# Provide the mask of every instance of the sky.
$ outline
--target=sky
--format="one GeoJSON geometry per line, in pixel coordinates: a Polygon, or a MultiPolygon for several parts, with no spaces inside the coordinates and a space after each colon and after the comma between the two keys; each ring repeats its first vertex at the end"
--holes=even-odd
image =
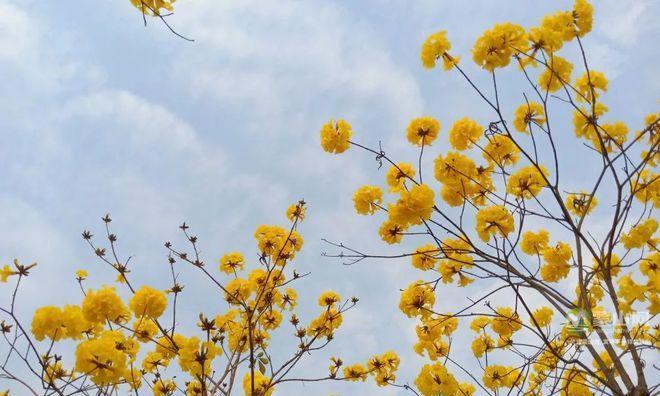
{"type": "MultiPolygon", "coordinates": [[[[165,241],[183,244],[177,226],[185,220],[200,239],[203,254],[213,266],[222,253],[238,250],[253,258],[256,253],[252,233],[258,224],[286,224],[284,209],[303,197],[308,204],[308,217],[300,228],[306,242],[295,268],[312,274],[299,283],[303,314],[312,319],[315,294],[329,288],[362,299],[358,307],[346,315],[343,327],[328,350],[301,365],[301,373],[326,373],[329,355],[341,356],[346,362],[365,361],[369,355],[394,348],[405,361],[399,380],[412,383],[422,359],[413,355],[414,323],[397,310],[399,291],[420,276],[406,261],[368,261],[349,267],[320,253],[333,250],[320,239],[337,240],[370,252],[395,252],[401,249],[384,246],[375,234],[379,219],[355,216],[351,194],[360,185],[384,178],[373,157],[353,149],[340,156],[325,155],[319,147],[319,127],[330,118],[345,118],[352,123],[357,140],[374,147],[381,141],[387,153],[411,161],[415,153],[404,141],[404,129],[411,118],[425,114],[439,118],[445,133],[453,121],[468,114],[485,124],[493,117],[457,74],[423,70],[419,58],[420,45],[428,34],[446,28],[453,50],[462,57],[477,83],[488,83],[488,77],[470,64],[469,50],[480,32],[504,20],[532,27],[545,13],[570,7],[567,1],[420,1],[365,0],[361,2],[301,1],[272,2],[201,0],[176,2],[176,14],[168,19],[179,32],[196,40],[192,43],[176,38],[154,19],[145,28],[140,15],[127,0],[61,1],[0,0],[0,157],[0,263],[14,259],[40,263],[22,290],[21,309],[28,321],[34,308],[45,302],[74,303],[81,298],[72,275],[77,268],[89,269],[93,286],[112,281],[114,275],[100,264],[79,236],[83,229],[102,234],[101,216],[110,212],[122,255],[133,256],[133,276],[140,282],[168,288],[165,241]]],[[[657,45],[659,2],[647,0],[597,0],[595,30],[584,42],[593,69],[604,71],[611,81],[607,101],[613,115],[639,127],[645,114],[657,110],[660,88],[657,45]]],[[[220,298],[192,268],[180,268],[183,283],[189,285],[183,295],[194,319],[198,308],[218,309],[220,298]]],[[[336,393],[366,395],[376,394],[375,385],[326,383],[289,387],[277,394],[298,395],[336,393]]],[[[522,98],[513,73],[503,73],[504,101],[512,110],[522,98]]],[[[568,142],[561,147],[568,169],[589,165],[568,142]]],[[[465,302],[465,292],[451,287],[437,298],[444,311],[459,299],[465,302]]],[[[581,177],[568,171],[565,182],[578,187],[581,177]]],[[[391,389],[379,389],[377,395],[405,394],[391,389]]],[[[442,142],[434,153],[447,148],[442,142]]]]}

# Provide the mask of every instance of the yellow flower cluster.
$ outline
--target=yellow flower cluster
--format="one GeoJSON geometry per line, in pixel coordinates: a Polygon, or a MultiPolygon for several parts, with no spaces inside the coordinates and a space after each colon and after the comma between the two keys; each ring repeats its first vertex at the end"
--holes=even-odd
{"type": "Polygon", "coordinates": [[[473,279],[466,275],[463,270],[472,268],[473,258],[470,253],[474,250],[471,244],[462,238],[446,238],[442,240],[441,249],[446,259],[441,260],[438,269],[442,278],[443,283],[453,283],[455,274],[459,276],[458,287],[464,287],[471,283],[473,279]]]}
{"type": "Polygon", "coordinates": [[[220,259],[219,266],[219,270],[224,273],[229,274],[235,273],[244,269],[245,260],[243,255],[238,252],[233,252],[223,255],[220,259]]]}
{"type": "MultiPolygon", "coordinates": [[[[246,372],[242,383],[245,394],[257,396],[272,395],[277,384],[265,373],[271,362],[267,349],[272,335],[284,322],[284,315],[297,305],[298,296],[295,290],[285,285],[301,277],[295,271],[288,281],[285,269],[303,245],[303,239],[296,230],[297,222],[303,220],[304,204],[301,200],[295,210],[287,210],[287,216],[294,222],[289,230],[273,225],[260,225],[254,233],[261,266],[246,272],[244,255],[235,252],[224,255],[219,261],[219,271],[229,279],[217,280],[212,273],[204,271],[222,291],[229,308],[210,319],[200,312],[197,327],[202,330],[203,336],[186,336],[176,330],[181,317],[173,318],[173,328],[162,322],[168,303],[167,293],[180,294],[184,287],[174,281],[173,287],[165,292],[146,285],[134,290],[126,275],[130,272],[121,264],[111,265],[121,273],[131,294],[126,304],[114,287],[105,286],[86,291],[81,305],[45,306],[35,310],[31,330],[36,341],[48,340],[52,343],[49,352],[43,356],[43,381],[54,386],[86,378],[91,386],[112,388],[114,393],[137,393],[147,380],[154,395],[170,395],[180,389],[187,395],[201,395],[209,391],[214,375],[223,371],[232,376],[245,372],[239,366],[254,354],[253,368],[246,372]],[[70,369],[54,354],[57,341],[76,340],[74,366],[70,369]],[[175,361],[179,370],[190,378],[184,385],[175,377],[167,378],[166,373],[175,361]],[[221,355],[228,357],[227,368],[218,365],[221,355]]],[[[326,345],[343,322],[343,313],[358,303],[356,298],[344,302],[335,291],[327,291],[318,295],[319,315],[304,325],[294,313],[288,318],[299,344],[294,359],[326,345]]],[[[367,364],[363,375],[372,375],[380,386],[392,385],[400,362],[396,354],[389,352],[372,357],[367,364]]],[[[172,253],[170,264],[175,265],[176,257],[197,267],[204,267],[200,259],[193,260],[186,254],[174,250],[169,242],[165,245],[172,253]]],[[[87,277],[87,273],[77,271],[76,278],[80,285],[87,277]]],[[[26,267],[17,264],[17,271],[27,272],[26,267]]],[[[188,236],[194,247],[197,238],[188,236]]],[[[350,380],[354,377],[348,376],[334,379],[350,380]]]]}
{"type": "Polygon", "coordinates": [[[507,181],[507,192],[518,198],[529,199],[536,197],[547,184],[546,180],[547,180],[549,174],[546,168],[541,165],[538,167],[531,165],[520,168],[517,172],[510,175],[507,181]]]}
{"type": "Polygon", "coordinates": [[[416,327],[416,331],[418,342],[413,346],[416,353],[422,356],[426,353],[430,360],[435,361],[449,355],[449,344],[451,335],[458,329],[458,318],[447,314],[434,315],[421,318],[421,322],[416,327]]]}
{"type": "Polygon", "coordinates": [[[550,282],[557,282],[562,279],[567,277],[570,269],[569,262],[572,256],[572,251],[569,245],[563,242],[559,242],[553,247],[547,247],[542,252],[544,263],[541,268],[541,276],[543,280],[550,282]]]}
{"type": "Polygon", "coordinates": [[[505,237],[514,230],[514,220],[512,214],[503,206],[495,205],[478,210],[476,217],[476,227],[478,235],[484,242],[488,242],[492,236],[498,235],[502,237],[505,237]]]}
{"type": "Polygon", "coordinates": [[[268,257],[274,264],[282,266],[295,257],[295,254],[301,250],[303,243],[303,238],[297,231],[293,230],[289,231],[279,226],[273,225],[260,225],[255,231],[254,236],[257,241],[259,251],[263,257],[268,257]]]}
{"type": "Polygon", "coordinates": [[[568,210],[577,217],[581,217],[585,216],[591,212],[596,206],[598,202],[595,196],[583,191],[584,192],[574,193],[568,194],[565,200],[565,204],[568,210]]]}
{"type": "Polygon", "coordinates": [[[505,23],[501,24],[497,24],[491,29],[485,31],[482,36],[478,38],[472,49],[472,54],[474,62],[481,67],[489,71],[507,66],[510,62],[513,55],[526,48],[526,32],[521,26],[510,23],[505,23]]]}
{"type": "Polygon", "coordinates": [[[500,168],[516,164],[518,162],[520,154],[520,150],[511,138],[505,135],[498,135],[500,134],[489,137],[488,143],[484,148],[482,155],[487,162],[492,166],[496,166],[500,168]]]}
{"type": "Polygon", "coordinates": [[[451,48],[451,44],[446,37],[446,31],[442,30],[429,36],[423,44],[420,57],[423,65],[426,68],[434,68],[438,59],[442,59],[443,63],[443,68],[446,70],[450,70],[458,63],[459,59],[450,55],[448,52],[451,48]]]}
{"type": "Polygon", "coordinates": [[[325,124],[324,124],[321,130],[321,144],[324,150],[329,153],[333,153],[337,154],[342,153],[347,150],[350,146],[349,140],[352,134],[352,130],[350,124],[344,120],[340,120],[334,121],[332,120],[325,124]]]}
{"type": "Polygon", "coordinates": [[[412,225],[419,225],[424,220],[430,219],[433,210],[434,202],[434,193],[432,189],[425,184],[416,184],[408,191],[403,191],[396,203],[388,205],[389,216],[390,220],[405,227],[412,225]]]}
{"type": "Polygon", "coordinates": [[[406,137],[411,144],[418,146],[429,146],[437,139],[440,129],[440,123],[434,117],[422,117],[413,119],[409,124],[406,130],[406,137]]]}
{"type": "Polygon", "coordinates": [[[467,117],[465,117],[456,121],[452,126],[449,133],[449,142],[453,148],[460,151],[472,148],[483,134],[484,128],[475,121],[467,117]]]}
{"type": "MultiPolygon", "coordinates": [[[[395,373],[398,369],[400,364],[400,360],[397,354],[391,350],[382,354],[371,357],[367,362],[366,366],[360,363],[356,363],[352,365],[343,367],[342,373],[345,379],[349,381],[365,381],[369,375],[373,376],[375,381],[378,386],[386,386],[392,384],[396,379],[395,373]]],[[[340,359],[332,358],[332,364],[329,368],[331,378],[336,378],[339,369],[343,364],[340,359]]]]}
{"type": "Polygon", "coordinates": [[[650,218],[642,222],[631,228],[629,232],[621,235],[621,242],[626,249],[631,249],[640,248],[648,244],[655,250],[656,240],[653,236],[658,228],[658,222],[654,218],[650,218]]]}
{"type": "Polygon", "coordinates": [[[517,370],[511,366],[495,365],[489,365],[491,366],[486,366],[482,377],[484,386],[494,391],[498,390],[500,388],[510,389],[523,380],[522,374],[517,370]]]}
{"type": "Polygon", "coordinates": [[[525,253],[529,255],[536,255],[540,254],[548,246],[549,242],[549,235],[548,231],[544,230],[540,230],[537,232],[527,231],[522,234],[521,246],[521,250],[525,253]]]}
{"type": "Polygon", "coordinates": [[[476,205],[483,205],[485,201],[485,196],[494,189],[491,177],[491,168],[479,167],[467,156],[459,152],[451,151],[444,155],[440,155],[435,159],[434,166],[434,176],[442,185],[441,196],[445,202],[451,206],[462,206],[466,200],[470,200],[476,205]]]}
{"type": "Polygon", "coordinates": [[[130,307],[136,318],[140,318],[144,317],[152,319],[157,319],[163,314],[167,305],[167,300],[165,294],[161,291],[155,289],[148,286],[144,286],[136,291],[130,301],[130,307]]]}
{"type": "Polygon", "coordinates": [[[523,133],[529,133],[532,124],[542,127],[546,121],[543,105],[537,102],[530,102],[519,106],[516,110],[515,109],[513,124],[516,130],[523,133]]]}
{"type": "Polygon", "coordinates": [[[359,188],[354,194],[353,198],[355,210],[358,214],[367,215],[373,214],[379,208],[382,203],[382,191],[379,186],[366,185],[359,188]]]}
{"type": "Polygon", "coordinates": [[[144,14],[154,16],[162,16],[168,13],[173,11],[173,3],[177,0],[130,0],[132,4],[144,14]]]}
{"type": "Polygon", "coordinates": [[[46,306],[38,308],[34,314],[31,329],[33,334],[38,341],[48,338],[54,341],[58,341],[64,339],[82,339],[85,334],[93,334],[99,330],[98,323],[91,322],[86,319],[81,308],[74,305],[66,305],[62,308],[51,306],[46,306]]]}
{"type": "Polygon", "coordinates": [[[433,290],[430,285],[419,280],[409,285],[403,292],[402,292],[399,305],[400,310],[409,317],[416,317],[418,316],[424,318],[430,316],[435,302],[435,295],[433,290]]]}
{"type": "Polygon", "coordinates": [[[475,387],[469,383],[459,383],[454,376],[447,369],[444,364],[438,362],[433,364],[427,364],[422,367],[419,374],[415,380],[415,384],[422,396],[450,396],[459,395],[472,396],[475,391],[475,387]]]}
{"type": "Polygon", "coordinates": [[[416,172],[413,166],[409,163],[405,162],[402,162],[397,164],[390,167],[386,174],[386,182],[389,188],[389,192],[401,192],[406,190],[406,182],[411,182],[415,176],[416,172]]]}

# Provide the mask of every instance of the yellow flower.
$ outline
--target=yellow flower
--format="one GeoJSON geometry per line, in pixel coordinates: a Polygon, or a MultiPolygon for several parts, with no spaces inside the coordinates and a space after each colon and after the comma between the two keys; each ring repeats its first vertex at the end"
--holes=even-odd
{"type": "Polygon", "coordinates": [[[282,265],[288,260],[292,260],[295,256],[296,252],[300,251],[304,242],[302,236],[296,231],[290,231],[278,226],[260,225],[255,231],[254,236],[257,241],[258,248],[261,253],[270,257],[272,261],[278,265],[282,265]]]}
{"type": "Polygon", "coordinates": [[[47,337],[55,341],[62,339],[65,337],[66,330],[61,309],[54,306],[45,306],[37,309],[34,314],[31,327],[31,331],[39,342],[40,341],[47,337]]]}
{"type": "Polygon", "coordinates": [[[420,117],[412,120],[407,127],[406,134],[407,140],[412,144],[418,146],[430,146],[437,137],[440,130],[440,124],[434,117],[420,117]]]}
{"type": "MultiPolygon", "coordinates": [[[[393,351],[388,351],[380,355],[374,356],[370,358],[367,364],[367,369],[370,371],[374,371],[379,373],[386,372],[391,374],[397,370],[400,364],[400,359],[397,354],[393,351]]],[[[393,380],[393,377],[390,379],[393,380]]]]}
{"type": "Polygon", "coordinates": [[[477,40],[473,47],[472,52],[474,62],[481,67],[489,71],[507,66],[510,62],[511,57],[521,51],[525,51],[527,45],[526,40],[526,34],[524,28],[518,25],[510,23],[496,24],[492,29],[485,31],[483,35],[477,40]]]}
{"type": "Polygon", "coordinates": [[[606,274],[606,268],[609,272],[609,275],[613,277],[617,276],[621,269],[621,261],[619,257],[614,253],[612,253],[611,256],[601,257],[597,260],[595,257],[593,260],[593,268],[594,272],[599,279],[603,279],[606,274]],[[602,268],[602,264],[606,265],[602,268]]]}
{"type": "Polygon", "coordinates": [[[572,251],[569,245],[563,242],[559,242],[553,247],[549,247],[543,250],[542,253],[545,263],[541,268],[541,278],[546,281],[551,282],[556,282],[568,276],[570,268],[568,263],[572,256],[572,251]]]}
{"type": "Polygon", "coordinates": [[[531,255],[535,255],[539,254],[548,247],[549,239],[549,235],[548,231],[544,230],[539,230],[538,232],[528,231],[522,234],[521,246],[521,250],[525,253],[531,255]]]}
{"type": "Polygon", "coordinates": [[[620,239],[626,249],[640,248],[653,241],[653,236],[658,228],[658,222],[653,218],[648,218],[648,219],[636,225],[626,234],[622,234],[620,239]]]}
{"type": "Polygon", "coordinates": [[[405,190],[405,185],[406,181],[413,179],[416,174],[414,167],[409,163],[405,162],[401,162],[396,165],[391,166],[386,174],[386,182],[389,187],[389,192],[400,192],[405,190]]]}
{"type": "Polygon", "coordinates": [[[575,87],[579,93],[576,97],[578,101],[590,103],[599,96],[599,91],[606,92],[608,87],[608,80],[602,72],[591,70],[589,72],[585,72],[582,76],[575,81],[575,87]]]}
{"type": "Polygon", "coordinates": [[[557,91],[565,85],[570,83],[570,78],[573,68],[573,64],[561,57],[554,55],[550,59],[544,70],[540,75],[538,81],[539,86],[544,90],[552,93],[557,91]]]}
{"type": "Polygon", "coordinates": [[[522,380],[522,378],[516,369],[510,366],[495,365],[491,365],[485,367],[482,379],[484,386],[492,390],[496,390],[499,388],[512,388],[517,382],[522,380]]]}
{"type": "Polygon", "coordinates": [[[323,125],[321,132],[321,143],[322,147],[326,152],[338,154],[347,150],[350,146],[349,140],[352,134],[352,132],[350,124],[344,120],[340,120],[334,121],[332,120],[323,125]]]}
{"type": "Polygon", "coordinates": [[[659,174],[645,169],[631,182],[631,190],[635,197],[637,199],[642,202],[651,202],[655,208],[660,208],[660,179],[659,174]]]}
{"type": "Polygon", "coordinates": [[[525,133],[529,133],[529,129],[532,123],[540,127],[546,122],[545,114],[543,106],[539,103],[535,102],[530,102],[521,105],[515,110],[513,124],[517,131],[525,133]]]}
{"type": "Polygon", "coordinates": [[[10,269],[9,265],[4,265],[0,270],[0,282],[5,283],[7,282],[9,276],[15,275],[19,273],[10,269]]]}
{"type": "Polygon", "coordinates": [[[288,207],[286,211],[286,218],[293,222],[294,220],[303,221],[306,215],[306,207],[303,205],[299,203],[300,204],[293,204],[288,207]]]}
{"type": "Polygon", "coordinates": [[[492,338],[486,334],[482,334],[473,340],[471,348],[475,357],[480,358],[486,353],[490,352],[495,348],[495,344],[492,338]]]}
{"type": "Polygon", "coordinates": [[[465,150],[473,147],[473,146],[483,134],[483,127],[473,120],[467,117],[463,117],[455,122],[449,132],[449,140],[452,147],[458,150],[465,150]]]}
{"type": "Polygon", "coordinates": [[[447,53],[451,49],[451,45],[446,37],[446,31],[442,30],[428,36],[428,37],[423,44],[420,56],[422,63],[425,68],[434,68],[438,59],[442,58],[444,67],[445,70],[449,70],[458,60],[447,53]]]}
{"type": "Polygon", "coordinates": [[[186,388],[186,396],[201,396],[204,394],[201,383],[197,380],[193,380],[189,382],[188,381],[186,388]]]}
{"type": "Polygon", "coordinates": [[[145,356],[142,362],[142,369],[149,373],[154,373],[160,367],[167,367],[169,364],[169,359],[163,354],[159,352],[153,351],[149,351],[145,356]]]}
{"type": "Polygon", "coordinates": [[[578,193],[571,193],[566,197],[565,204],[568,210],[575,215],[579,217],[584,216],[590,213],[596,206],[598,202],[596,198],[588,193],[584,192],[578,193]]]}
{"type": "Polygon", "coordinates": [[[130,0],[132,4],[144,14],[146,15],[157,16],[159,15],[164,16],[169,13],[173,12],[173,3],[177,0],[130,0]]]}
{"type": "Polygon", "coordinates": [[[362,381],[366,380],[367,376],[367,370],[361,363],[356,363],[356,364],[349,366],[344,367],[343,372],[344,377],[349,381],[362,381]]]}
{"type": "Polygon", "coordinates": [[[478,170],[474,161],[462,153],[451,151],[446,154],[446,156],[439,155],[435,160],[435,177],[439,182],[447,184],[460,183],[464,181],[468,183],[477,178],[478,170]]]}
{"type": "Polygon", "coordinates": [[[513,309],[509,307],[500,307],[495,310],[497,315],[491,319],[490,324],[492,330],[502,338],[509,339],[514,333],[522,328],[522,324],[519,317],[518,313],[513,311],[513,309]]]}
{"type": "Polygon", "coordinates": [[[588,1],[584,0],[576,0],[573,7],[573,21],[577,30],[577,36],[582,37],[591,31],[593,23],[593,7],[588,1]]]}
{"type": "Polygon", "coordinates": [[[82,303],[82,309],[84,316],[89,322],[96,323],[103,323],[106,319],[114,322],[124,322],[128,319],[130,314],[128,310],[121,299],[117,294],[114,287],[105,286],[95,291],[90,289],[87,293],[82,303]]]}
{"type": "Polygon", "coordinates": [[[532,315],[533,319],[530,319],[530,323],[534,326],[535,321],[539,327],[543,327],[549,325],[552,319],[554,312],[550,307],[543,306],[533,312],[532,315]]]}
{"type": "Polygon", "coordinates": [[[479,316],[472,320],[470,325],[470,329],[478,333],[484,330],[490,323],[490,318],[485,316],[479,316]]]}
{"type": "Polygon", "coordinates": [[[246,373],[243,379],[243,389],[246,396],[270,396],[274,392],[274,388],[271,384],[271,380],[267,377],[260,373],[256,371],[254,373],[253,381],[250,372],[246,373]],[[252,382],[254,382],[254,395],[252,392],[252,382]]]}
{"type": "Polygon", "coordinates": [[[563,45],[563,41],[561,35],[556,31],[545,25],[542,25],[538,27],[533,27],[528,30],[527,35],[530,45],[531,52],[525,55],[521,55],[521,61],[523,65],[530,64],[534,66],[538,64],[537,59],[538,61],[537,55],[539,51],[544,51],[548,54],[558,51],[563,45]]]}
{"type": "Polygon", "coordinates": [[[650,278],[654,278],[656,276],[657,272],[660,267],[660,252],[656,251],[641,260],[639,265],[641,273],[646,276],[650,278]]]}
{"type": "Polygon", "coordinates": [[[434,205],[434,193],[432,189],[425,184],[419,184],[414,186],[408,191],[403,191],[398,201],[394,204],[388,207],[389,215],[390,220],[398,224],[407,225],[411,224],[416,225],[421,224],[423,220],[430,220],[434,205]]]}
{"type": "Polygon", "coordinates": [[[271,330],[275,329],[279,327],[282,321],[283,317],[279,311],[271,310],[263,314],[260,319],[260,322],[263,328],[267,330],[271,330]]]}
{"type": "Polygon", "coordinates": [[[421,279],[409,285],[410,286],[402,292],[399,305],[400,310],[409,317],[419,316],[422,317],[428,317],[432,312],[431,310],[435,302],[435,295],[430,285],[422,283],[421,279]]]}
{"type": "Polygon", "coordinates": [[[238,305],[242,302],[246,301],[252,293],[252,284],[248,280],[241,278],[236,278],[229,281],[225,286],[226,291],[225,296],[226,301],[232,304],[238,305]]]}
{"type": "Polygon", "coordinates": [[[429,270],[434,268],[438,260],[437,256],[439,252],[438,247],[432,244],[428,244],[423,246],[416,249],[411,256],[412,262],[413,267],[423,270],[429,270]]]}
{"type": "Polygon", "coordinates": [[[317,301],[319,306],[324,307],[328,307],[333,306],[342,300],[339,294],[333,291],[327,291],[325,292],[324,292],[319,296],[317,301]]]}
{"type": "Polygon", "coordinates": [[[335,330],[337,330],[341,325],[343,321],[343,317],[336,306],[331,306],[323,310],[323,312],[311,322],[307,329],[307,335],[311,337],[315,336],[318,337],[325,337],[332,336],[335,330]]]}
{"type": "Polygon", "coordinates": [[[104,331],[99,337],[90,339],[82,342],[77,346],[75,354],[76,358],[75,363],[75,370],[80,373],[88,375],[93,383],[100,386],[118,383],[127,368],[128,356],[121,348],[125,339],[121,333],[114,331],[104,331]]]}
{"type": "Polygon", "coordinates": [[[510,175],[507,181],[507,192],[518,198],[530,199],[536,196],[541,192],[542,188],[547,186],[546,180],[549,174],[546,168],[541,165],[540,169],[533,165],[520,168],[517,172],[510,175]]]}
{"type": "Polygon", "coordinates": [[[595,110],[592,115],[592,110],[582,108],[574,111],[573,120],[574,131],[576,136],[592,140],[596,132],[596,125],[599,119],[608,109],[606,106],[599,102],[595,103],[595,110]]]}
{"type": "Polygon", "coordinates": [[[181,346],[178,352],[179,365],[183,371],[188,373],[194,376],[199,377],[204,374],[211,373],[211,363],[221,352],[220,348],[211,341],[200,342],[200,340],[196,337],[189,337],[181,346]]]}
{"type": "Polygon", "coordinates": [[[648,289],[644,284],[639,284],[634,281],[630,272],[620,278],[617,282],[619,287],[619,295],[621,299],[625,301],[628,305],[632,305],[636,301],[643,301],[646,299],[644,295],[648,289]]]}
{"type": "Polygon", "coordinates": [[[627,141],[628,128],[626,124],[622,122],[617,122],[613,123],[605,123],[599,126],[597,134],[592,134],[590,137],[592,144],[597,151],[610,153],[615,149],[621,150],[624,142],[627,141]]]}
{"type": "Polygon", "coordinates": [[[489,138],[489,142],[484,148],[482,155],[490,165],[495,165],[499,167],[503,167],[516,164],[519,158],[520,151],[511,138],[504,135],[494,135],[489,138]]]}
{"type": "Polygon", "coordinates": [[[148,286],[144,286],[137,291],[136,291],[130,301],[130,307],[136,318],[145,317],[156,319],[160,317],[166,309],[167,303],[167,299],[164,292],[155,289],[148,286]]]}
{"type": "Polygon", "coordinates": [[[513,217],[505,207],[496,205],[478,210],[476,218],[476,229],[480,237],[484,242],[488,242],[491,236],[498,235],[505,237],[514,230],[514,221],[513,217]]]}
{"type": "Polygon", "coordinates": [[[400,243],[404,233],[408,227],[407,225],[402,225],[391,220],[385,220],[379,229],[379,234],[384,242],[386,242],[389,244],[400,243]]]}
{"type": "Polygon", "coordinates": [[[161,378],[157,378],[157,379],[153,386],[153,392],[154,396],[168,396],[173,395],[177,388],[177,387],[173,380],[169,379],[165,380],[161,378]]]}
{"type": "Polygon", "coordinates": [[[219,270],[224,273],[231,274],[243,270],[245,261],[243,254],[237,252],[234,252],[223,255],[220,259],[219,264],[219,270]]]}
{"type": "Polygon", "coordinates": [[[136,320],[133,325],[133,331],[138,341],[143,342],[149,342],[155,337],[159,330],[156,324],[153,320],[143,317],[136,320]]]}
{"type": "Polygon", "coordinates": [[[78,270],[77,270],[75,274],[76,276],[76,280],[80,281],[84,280],[88,277],[88,273],[86,270],[80,269],[78,270]]]}
{"type": "Polygon", "coordinates": [[[427,364],[423,366],[415,380],[415,384],[422,396],[451,396],[459,394],[459,384],[455,378],[442,363],[436,363],[432,364],[427,364]]]}
{"type": "Polygon", "coordinates": [[[575,29],[573,25],[573,17],[571,12],[566,11],[562,11],[551,15],[547,15],[542,19],[541,28],[546,29],[553,32],[564,41],[571,41],[575,36],[575,29]]]}
{"type": "Polygon", "coordinates": [[[354,206],[357,213],[363,215],[369,215],[374,213],[379,208],[382,203],[382,191],[379,186],[368,185],[364,185],[355,192],[353,198],[354,206]]]}

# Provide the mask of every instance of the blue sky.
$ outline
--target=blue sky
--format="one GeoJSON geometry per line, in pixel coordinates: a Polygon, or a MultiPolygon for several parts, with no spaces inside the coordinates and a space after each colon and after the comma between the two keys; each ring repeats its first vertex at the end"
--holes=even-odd
{"type": "MultiPolygon", "coordinates": [[[[404,129],[411,117],[428,114],[440,119],[445,133],[453,121],[468,114],[486,124],[492,116],[457,75],[423,70],[418,59],[420,45],[429,33],[446,28],[454,49],[468,64],[471,45],[480,32],[503,20],[533,26],[543,14],[571,6],[567,1],[474,1],[470,2],[369,0],[361,2],[300,1],[283,2],[180,0],[171,22],[182,33],[197,40],[193,43],[178,40],[154,20],[145,28],[139,15],[127,1],[62,1],[0,0],[0,151],[0,260],[39,261],[39,266],[23,290],[24,315],[45,299],[58,303],[75,302],[80,297],[72,276],[77,267],[90,270],[92,285],[110,281],[114,276],[97,262],[78,234],[85,228],[101,234],[100,216],[110,211],[123,254],[135,256],[134,276],[140,281],[167,287],[165,240],[181,241],[176,226],[185,220],[191,224],[209,263],[225,252],[239,249],[249,256],[255,251],[251,232],[260,223],[284,223],[283,209],[303,197],[309,204],[309,217],[300,229],[307,242],[297,264],[299,271],[313,274],[298,285],[301,295],[310,297],[327,288],[362,298],[361,306],[346,317],[344,328],[329,351],[353,362],[393,347],[407,360],[400,380],[412,380],[420,361],[411,352],[414,324],[397,311],[399,290],[418,277],[407,262],[371,262],[348,268],[321,256],[323,237],[374,251],[397,251],[380,245],[375,232],[379,220],[355,216],[350,198],[355,187],[384,177],[371,157],[353,150],[337,157],[323,154],[319,146],[319,127],[330,117],[346,118],[353,124],[358,140],[375,146],[381,139],[387,152],[411,161],[415,152],[404,143],[404,129]]],[[[584,41],[592,67],[609,75],[610,91],[606,98],[612,114],[638,128],[644,115],[658,108],[660,81],[657,75],[658,2],[642,0],[597,0],[595,32],[584,41]]],[[[212,312],[218,299],[210,288],[192,287],[203,280],[192,269],[181,269],[184,282],[189,285],[183,298],[212,312]]],[[[325,394],[346,389],[333,383],[288,389],[286,395],[325,394]]],[[[503,94],[511,109],[521,102],[520,82],[511,72],[501,77],[513,89],[503,94]]],[[[569,167],[585,165],[568,139],[562,150],[569,167]]],[[[302,372],[326,373],[325,354],[301,367],[302,372]]],[[[374,394],[371,385],[358,385],[343,394],[374,394]]],[[[458,289],[449,289],[446,300],[465,295],[458,289]]],[[[579,186],[580,178],[567,176],[567,184],[579,186]]],[[[470,65],[477,81],[488,81],[470,65]]],[[[303,304],[303,311],[312,314],[312,304],[303,304]]]]}

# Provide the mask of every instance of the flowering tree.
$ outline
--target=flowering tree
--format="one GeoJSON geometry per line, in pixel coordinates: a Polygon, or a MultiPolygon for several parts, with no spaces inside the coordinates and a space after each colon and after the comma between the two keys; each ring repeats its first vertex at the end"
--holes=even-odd
{"type": "Polygon", "coordinates": [[[313,378],[297,376],[295,369],[302,359],[329,345],[343,320],[343,314],[357,304],[358,298],[344,300],[332,290],[318,296],[319,314],[306,324],[294,312],[299,297],[291,285],[306,276],[292,268],[292,261],[303,246],[303,239],[296,229],[305,216],[305,207],[303,201],[288,208],[286,215],[291,222],[289,229],[274,225],[260,225],[254,233],[258,249],[258,263],[250,270],[242,253],[234,252],[221,256],[217,269],[209,268],[199,253],[198,238],[190,234],[188,224],[180,227],[189,249],[180,249],[166,241],[168,271],[171,275],[171,286],[166,290],[134,285],[130,275],[130,258],[122,259],[118,250],[117,236],[110,231],[111,217],[104,216],[106,248],[95,244],[92,233],[86,230],[82,235],[101,262],[113,268],[127,298],[110,285],[86,289],[87,270],[76,271],[76,278],[83,296],[81,304],[37,308],[29,328],[21,321],[16,308],[20,285],[37,264],[23,265],[17,261],[0,269],[0,281],[15,281],[9,306],[0,306],[0,330],[5,341],[0,353],[0,378],[12,383],[11,389],[22,395],[106,395],[152,393],[158,396],[180,394],[191,395],[227,395],[241,393],[235,389],[240,387],[245,395],[268,396],[281,384],[288,382],[362,380],[372,375],[380,385],[392,384],[400,360],[392,351],[372,357],[365,363],[344,367],[340,358],[332,358],[330,372],[313,378]],[[192,319],[177,315],[184,287],[179,281],[180,264],[201,271],[225,301],[227,307],[210,315],[199,313],[197,324],[199,335],[185,335],[179,329],[192,319]],[[290,327],[286,332],[292,334],[298,344],[288,356],[274,356],[268,345],[283,325],[286,314],[290,327]]]}
{"type": "Polygon", "coordinates": [[[389,165],[384,179],[393,199],[387,203],[382,188],[376,185],[363,185],[354,194],[355,211],[362,215],[382,214],[385,218],[378,232],[384,242],[397,245],[404,238],[414,240],[418,248],[392,255],[372,254],[333,241],[338,256],[353,264],[369,258],[408,258],[425,276],[402,291],[399,307],[406,316],[417,319],[415,352],[428,360],[414,381],[414,393],[427,396],[484,394],[489,395],[647,395],[658,392],[658,367],[645,359],[656,359],[660,329],[654,320],[660,309],[658,293],[660,255],[654,235],[658,226],[652,209],[660,207],[660,183],[655,167],[659,159],[660,113],[650,114],[635,132],[630,132],[627,123],[607,121],[607,107],[599,98],[609,85],[604,73],[590,69],[582,42],[593,26],[593,7],[585,0],[576,0],[573,9],[544,16],[539,25],[527,29],[512,23],[497,24],[476,40],[471,53],[474,61],[492,81],[492,86],[478,87],[451,49],[445,30],[430,35],[421,48],[421,62],[431,70],[441,61],[445,70],[458,73],[490,110],[476,119],[459,115],[447,133],[452,150],[435,154],[433,175],[441,188],[434,187],[424,159],[440,135],[440,123],[431,116],[413,119],[406,130],[407,141],[418,149],[413,162],[400,162],[388,156],[382,148],[370,148],[353,140],[351,126],[344,120],[330,121],[321,129],[322,149],[337,155],[354,146],[376,156],[378,163],[389,165]],[[576,144],[583,145],[583,155],[598,159],[596,168],[571,169],[574,178],[580,177],[584,190],[566,190],[567,160],[557,148],[557,140],[569,139],[564,130],[557,130],[555,120],[572,114],[576,144]],[[436,298],[447,285],[469,286],[483,294],[455,312],[448,312],[436,298]],[[507,67],[517,67],[525,90],[508,112],[497,72],[507,67]],[[457,355],[452,345],[457,329],[470,326],[474,360],[457,355]],[[573,63],[559,55],[563,47],[574,46],[579,54],[573,63]],[[505,305],[493,305],[492,299],[511,301],[505,305]],[[607,224],[604,231],[597,230],[596,224],[607,224]],[[459,382],[458,374],[469,381],[459,382]]]}

